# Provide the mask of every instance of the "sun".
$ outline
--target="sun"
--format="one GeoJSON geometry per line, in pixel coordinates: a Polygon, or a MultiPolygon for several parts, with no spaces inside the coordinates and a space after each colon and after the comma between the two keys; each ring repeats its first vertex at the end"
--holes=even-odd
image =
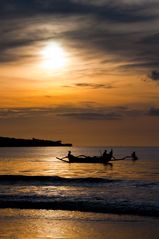
{"type": "Polygon", "coordinates": [[[55,42],[51,42],[53,43],[48,43],[40,52],[40,53],[42,60],[41,64],[43,68],[50,70],[58,70],[62,69],[67,65],[68,61],[68,57],[63,47],[59,44],[55,42]]]}

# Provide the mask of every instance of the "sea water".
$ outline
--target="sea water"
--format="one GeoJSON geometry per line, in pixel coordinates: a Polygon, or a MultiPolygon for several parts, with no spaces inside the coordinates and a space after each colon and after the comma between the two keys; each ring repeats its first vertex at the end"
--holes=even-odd
{"type": "MultiPolygon", "coordinates": [[[[34,217],[42,219],[44,215],[50,217],[50,212],[54,220],[58,218],[57,212],[62,212],[61,219],[70,218],[75,222],[77,218],[83,220],[83,214],[86,222],[94,220],[101,226],[105,222],[110,220],[109,214],[120,215],[120,219],[122,215],[129,216],[129,221],[132,217],[144,217],[144,220],[154,221],[158,221],[159,213],[159,148],[155,147],[132,148],[116,147],[113,148],[115,158],[121,158],[131,154],[134,150],[140,159],[134,162],[130,159],[112,162],[112,165],[94,164],[79,164],[75,163],[71,164],[59,160],[55,157],[64,157],[70,149],[74,155],[101,155],[105,148],[90,147],[85,148],[79,147],[66,148],[60,147],[56,148],[52,147],[41,147],[37,148],[0,148],[0,204],[1,208],[17,208],[15,209],[0,209],[0,224],[4,229],[4,224],[8,226],[8,218],[14,218],[13,215],[20,220],[24,218],[29,220],[30,214],[34,217]]],[[[12,238],[3,232],[3,237],[0,230],[0,238],[12,238]]],[[[155,225],[155,223],[149,223],[149,225],[155,225]]],[[[115,217],[118,222],[119,218],[115,217]]],[[[112,148],[107,148],[108,151],[112,148]]],[[[14,225],[11,231],[14,230],[14,225]]]]}

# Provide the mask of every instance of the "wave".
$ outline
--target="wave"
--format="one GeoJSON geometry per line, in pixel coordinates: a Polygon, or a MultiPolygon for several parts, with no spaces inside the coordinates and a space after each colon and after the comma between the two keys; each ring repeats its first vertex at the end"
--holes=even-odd
{"type": "Polygon", "coordinates": [[[114,179],[95,177],[86,177],[70,178],[55,176],[39,176],[5,175],[0,175],[0,184],[1,188],[0,197],[0,208],[38,209],[65,210],[105,213],[126,214],[133,215],[152,216],[159,217],[159,207],[156,192],[158,192],[159,182],[135,180],[114,179]],[[55,186],[55,195],[53,190],[50,195],[47,190],[39,187],[40,186],[55,186]],[[69,188],[69,191],[61,189],[60,186],[74,186],[69,188]],[[33,185],[37,186],[37,188],[31,187],[33,185]]]}
{"type": "Polygon", "coordinates": [[[58,210],[81,211],[85,212],[108,213],[116,214],[135,215],[144,216],[159,217],[159,207],[149,204],[142,204],[135,202],[131,203],[130,201],[122,202],[119,200],[114,202],[95,199],[83,199],[71,197],[53,197],[37,196],[33,196],[3,195],[3,198],[1,195],[0,200],[0,208],[7,208],[30,209],[37,209],[58,210]]]}
{"type": "Polygon", "coordinates": [[[62,186],[69,186],[73,185],[78,186],[85,185],[90,186],[94,186],[97,184],[103,185],[114,184],[118,184],[118,186],[126,185],[127,186],[133,186],[137,188],[152,188],[156,187],[157,191],[159,187],[159,182],[149,181],[134,180],[114,179],[107,178],[93,177],[77,177],[71,178],[56,176],[37,176],[17,175],[0,175],[0,185],[8,185],[12,184],[22,186],[36,185],[39,186],[55,186],[53,185],[62,186]]]}
{"type": "Polygon", "coordinates": [[[8,184],[12,183],[17,184],[38,184],[43,185],[66,184],[70,184],[93,183],[110,183],[120,181],[120,180],[107,179],[103,178],[92,177],[78,178],[70,178],[55,176],[33,176],[15,175],[0,175],[0,184],[8,184]]]}

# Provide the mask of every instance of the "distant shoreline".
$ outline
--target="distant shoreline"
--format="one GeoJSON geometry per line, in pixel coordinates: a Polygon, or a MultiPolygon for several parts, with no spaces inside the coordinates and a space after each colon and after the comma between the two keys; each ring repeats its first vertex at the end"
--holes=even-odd
{"type": "Polygon", "coordinates": [[[38,139],[34,138],[30,139],[12,138],[8,137],[0,137],[0,147],[72,147],[72,144],[70,143],[62,143],[62,141],[60,140],[56,141],[50,140],[38,139]]]}

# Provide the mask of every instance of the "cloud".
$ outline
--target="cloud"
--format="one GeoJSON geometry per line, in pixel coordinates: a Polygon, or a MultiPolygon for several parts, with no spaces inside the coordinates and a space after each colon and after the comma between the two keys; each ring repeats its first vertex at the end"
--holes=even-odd
{"type": "Polygon", "coordinates": [[[89,121],[95,121],[120,120],[126,117],[138,117],[145,114],[145,112],[138,110],[132,109],[125,106],[111,107],[106,107],[102,106],[90,102],[86,102],[81,105],[82,106],[68,105],[58,105],[54,107],[48,108],[20,108],[0,109],[0,120],[17,119],[40,118],[46,117],[44,118],[50,117],[48,118],[57,117],[63,119],[63,120],[67,118],[78,120],[89,121]]]}
{"type": "Polygon", "coordinates": [[[159,71],[155,71],[155,70],[151,72],[149,76],[149,78],[155,81],[159,81],[159,71]]]}
{"type": "Polygon", "coordinates": [[[116,120],[121,118],[123,116],[118,112],[113,112],[112,109],[105,109],[97,107],[89,107],[91,106],[85,107],[64,106],[56,106],[58,107],[50,108],[34,108],[6,109],[0,109],[0,118],[1,120],[14,119],[19,119],[39,117],[59,117],[64,119],[65,118],[73,118],[77,120],[116,120]]]}
{"type": "Polygon", "coordinates": [[[141,14],[140,9],[143,9],[144,5],[140,6],[134,4],[125,9],[125,5],[120,0],[118,4],[114,2],[106,1],[101,1],[99,5],[99,1],[90,1],[56,0],[22,0],[24,1],[18,0],[0,0],[0,14],[4,16],[9,13],[11,17],[17,16],[17,14],[30,16],[38,14],[47,14],[78,15],[91,15],[112,21],[121,22],[127,21],[130,22],[148,20],[155,17],[154,16],[141,14]]]}
{"type": "Polygon", "coordinates": [[[121,119],[121,115],[113,112],[111,113],[106,113],[90,112],[78,112],[80,113],[76,112],[78,113],[63,113],[59,114],[59,116],[73,118],[73,119],[82,120],[90,120],[92,121],[96,120],[94,121],[103,120],[117,120],[121,119]]]}
{"type": "Polygon", "coordinates": [[[69,86],[64,86],[67,87],[79,87],[83,88],[96,89],[112,89],[113,87],[113,86],[109,84],[105,84],[91,83],[86,83],[82,82],[84,83],[77,83],[73,85],[69,86]]]}
{"type": "Polygon", "coordinates": [[[80,121],[113,121],[127,119],[131,120],[135,118],[138,118],[147,116],[158,117],[159,115],[159,108],[155,107],[151,107],[150,109],[143,108],[143,109],[134,108],[122,105],[121,106],[113,107],[102,106],[94,102],[84,102],[80,105],[82,106],[70,105],[72,104],[64,105],[57,105],[53,107],[26,108],[7,108],[9,109],[0,108],[0,121],[15,120],[32,119],[30,120],[37,119],[42,119],[46,118],[51,119],[55,118],[63,120],[68,119],[72,119],[80,121]]]}
{"type": "Polygon", "coordinates": [[[159,108],[152,107],[148,112],[149,117],[150,116],[154,116],[159,117],[159,108]]]}
{"type": "Polygon", "coordinates": [[[1,53],[0,60],[1,63],[14,62],[35,57],[31,51],[27,53],[22,49],[53,39],[62,39],[77,52],[81,51],[83,56],[87,56],[88,61],[94,59],[101,62],[101,67],[105,69],[106,63],[110,60],[120,65],[120,70],[138,69],[150,72],[159,67],[158,58],[159,53],[158,40],[159,36],[158,32],[159,16],[159,1],[131,1],[121,0],[117,1],[103,0],[86,1],[78,0],[22,0],[0,0],[0,15],[1,19],[0,26],[0,35],[1,33],[0,46],[1,53]]]}

